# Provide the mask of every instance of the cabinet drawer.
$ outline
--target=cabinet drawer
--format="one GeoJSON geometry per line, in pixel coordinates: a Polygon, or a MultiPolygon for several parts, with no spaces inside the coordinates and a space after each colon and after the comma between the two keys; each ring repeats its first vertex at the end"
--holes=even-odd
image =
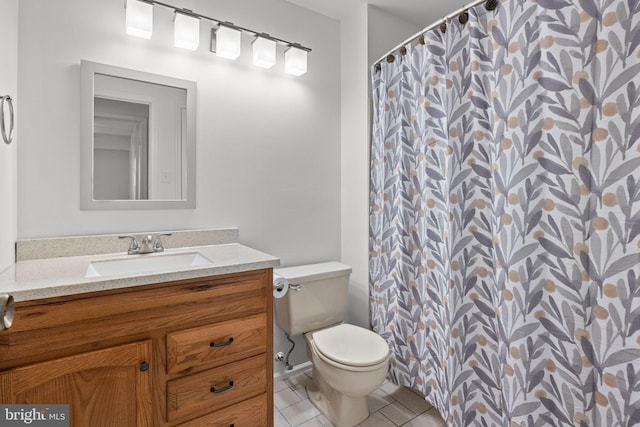
{"type": "Polygon", "coordinates": [[[167,417],[169,421],[192,418],[196,416],[215,411],[240,402],[248,398],[265,393],[267,387],[266,354],[257,356],[170,381],[167,385],[167,417]]]}
{"type": "Polygon", "coordinates": [[[72,296],[70,300],[62,299],[39,303],[23,302],[16,304],[14,323],[10,329],[0,332],[0,370],[18,366],[66,356],[104,345],[110,346],[144,339],[157,331],[173,331],[195,326],[245,318],[262,314],[271,309],[268,287],[264,274],[252,273],[219,278],[214,277],[175,282],[159,285],[151,285],[146,289],[131,288],[119,293],[93,293],[82,296],[72,296]]]}
{"type": "Polygon", "coordinates": [[[265,427],[269,425],[267,421],[268,417],[267,402],[267,396],[264,394],[257,397],[252,398],[227,408],[223,409],[212,414],[209,414],[180,425],[179,427],[227,427],[231,426],[238,427],[265,427]]]}
{"type": "Polygon", "coordinates": [[[215,324],[167,334],[167,373],[173,373],[198,366],[209,367],[218,366],[251,356],[264,353],[266,349],[267,340],[266,335],[267,324],[266,315],[264,314],[240,320],[232,320],[215,324]]]}

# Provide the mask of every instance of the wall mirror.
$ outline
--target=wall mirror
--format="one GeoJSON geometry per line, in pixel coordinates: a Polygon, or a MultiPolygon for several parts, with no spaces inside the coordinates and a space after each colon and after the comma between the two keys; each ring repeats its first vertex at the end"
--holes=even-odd
{"type": "Polygon", "coordinates": [[[81,61],[81,210],[90,210],[195,208],[196,93],[196,83],[179,79],[87,61],[81,61]]]}

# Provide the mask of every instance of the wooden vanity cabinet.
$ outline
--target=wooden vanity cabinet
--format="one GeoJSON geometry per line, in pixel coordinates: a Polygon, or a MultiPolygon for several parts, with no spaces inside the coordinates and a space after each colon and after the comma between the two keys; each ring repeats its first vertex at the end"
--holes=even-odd
{"type": "Polygon", "coordinates": [[[74,420],[73,425],[90,426],[106,425],[105,421],[117,414],[118,422],[125,426],[141,426],[152,425],[152,384],[151,377],[140,365],[151,359],[151,341],[142,342],[113,347],[19,367],[0,374],[0,393],[3,403],[28,403],[67,404],[73,402],[82,402],[82,405],[71,405],[70,410],[70,418],[74,420]]]}
{"type": "Polygon", "coordinates": [[[0,333],[0,403],[39,404],[70,404],[71,425],[79,427],[108,426],[159,426],[273,427],[272,269],[268,268],[249,272],[171,282],[17,303],[13,327],[0,333]]]}

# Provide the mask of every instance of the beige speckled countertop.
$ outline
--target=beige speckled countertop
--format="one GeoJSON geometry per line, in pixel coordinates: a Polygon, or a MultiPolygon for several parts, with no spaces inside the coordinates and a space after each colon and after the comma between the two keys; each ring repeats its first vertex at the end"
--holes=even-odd
{"type": "Polygon", "coordinates": [[[162,253],[139,255],[129,255],[118,253],[50,258],[19,261],[0,274],[0,294],[11,294],[15,301],[24,301],[130,287],[162,282],[241,272],[279,266],[279,259],[248,247],[237,243],[187,247],[166,250],[162,253]],[[213,264],[196,267],[186,267],[182,269],[158,272],[146,272],[94,277],[84,277],[90,262],[119,259],[133,259],[137,257],[161,257],[166,255],[198,252],[213,264]]]}

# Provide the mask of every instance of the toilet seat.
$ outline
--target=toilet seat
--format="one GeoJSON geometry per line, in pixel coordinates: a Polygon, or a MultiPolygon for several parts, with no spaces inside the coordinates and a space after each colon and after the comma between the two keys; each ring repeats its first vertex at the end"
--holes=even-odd
{"type": "Polygon", "coordinates": [[[341,365],[346,368],[351,367],[358,368],[373,367],[382,363],[387,363],[389,352],[389,347],[385,340],[376,333],[361,327],[349,324],[341,324],[311,333],[312,343],[320,355],[330,363],[341,365]]]}

